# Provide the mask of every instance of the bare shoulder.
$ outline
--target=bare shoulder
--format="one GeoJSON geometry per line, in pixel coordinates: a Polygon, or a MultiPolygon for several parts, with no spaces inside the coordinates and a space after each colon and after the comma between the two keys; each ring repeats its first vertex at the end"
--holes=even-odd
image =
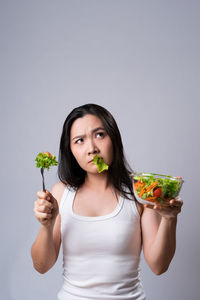
{"type": "Polygon", "coordinates": [[[136,206],[139,214],[141,217],[144,209],[142,204],[137,201],[134,202],[136,202],[136,206]]]}
{"type": "Polygon", "coordinates": [[[66,187],[66,185],[60,181],[55,184],[53,186],[51,190],[51,193],[56,200],[57,200],[58,204],[59,205],[64,191],[66,187]]]}

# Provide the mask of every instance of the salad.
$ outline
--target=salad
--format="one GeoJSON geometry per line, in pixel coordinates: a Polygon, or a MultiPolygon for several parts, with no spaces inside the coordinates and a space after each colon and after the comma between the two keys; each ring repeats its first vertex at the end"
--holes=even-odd
{"type": "Polygon", "coordinates": [[[154,204],[156,203],[163,204],[168,204],[171,199],[177,197],[180,191],[183,181],[180,177],[174,177],[170,175],[163,175],[151,173],[134,173],[136,174],[131,174],[133,175],[134,187],[134,193],[136,197],[136,198],[139,202],[146,203],[150,202],[154,204]]]}
{"type": "Polygon", "coordinates": [[[46,191],[45,187],[44,178],[44,171],[45,167],[49,172],[49,170],[51,166],[55,166],[59,163],[56,160],[56,158],[54,154],[52,157],[51,153],[47,152],[43,152],[38,154],[35,160],[36,162],[36,167],[39,168],[40,168],[42,176],[43,182],[43,191],[46,191]]]}
{"type": "Polygon", "coordinates": [[[93,163],[97,165],[98,171],[98,173],[100,173],[105,170],[108,170],[109,166],[104,162],[103,158],[98,156],[99,155],[95,155],[93,159],[93,163]]]}

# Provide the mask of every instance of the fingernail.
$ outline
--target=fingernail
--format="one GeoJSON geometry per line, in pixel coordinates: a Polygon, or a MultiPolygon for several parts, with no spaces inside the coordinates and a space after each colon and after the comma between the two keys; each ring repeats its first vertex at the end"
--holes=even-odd
{"type": "Polygon", "coordinates": [[[50,200],[50,197],[48,195],[47,200],[50,200]]]}

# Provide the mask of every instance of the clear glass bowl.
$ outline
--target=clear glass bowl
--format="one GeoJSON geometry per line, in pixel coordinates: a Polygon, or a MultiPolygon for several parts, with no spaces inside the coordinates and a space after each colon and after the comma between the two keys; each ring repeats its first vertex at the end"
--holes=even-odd
{"type": "Polygon", "coordinates": [[[170,175],[163,175],[152,173],[137,172],[132,174],[133,183],[134,189],[133,187],[135,197],[139,202],[143,204],[147,203],[150,204],[154,204],[158,203],[162,205],[169,205],[169,201],[174,198],[175,198],[179,195],[182,185],[184,181],[181,177],[174,177],[170,175]]]}

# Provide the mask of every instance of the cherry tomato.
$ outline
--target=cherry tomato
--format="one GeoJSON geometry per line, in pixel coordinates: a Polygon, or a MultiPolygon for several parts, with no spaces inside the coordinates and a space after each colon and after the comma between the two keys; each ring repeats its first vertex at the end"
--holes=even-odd
{"type": "Polygon", "coordinates": [[[42,154],[45,154],[48,155],[51,159],[52,157],[51,153],[47,152],[42,152],[42,154]]]}
{"type": "Polygon", "coordinates": [[[156,197],[160,197],[162,193],[162,189],[160,188],[156,188],[158,189],[154,190],[153,195],[156,197]]]}

